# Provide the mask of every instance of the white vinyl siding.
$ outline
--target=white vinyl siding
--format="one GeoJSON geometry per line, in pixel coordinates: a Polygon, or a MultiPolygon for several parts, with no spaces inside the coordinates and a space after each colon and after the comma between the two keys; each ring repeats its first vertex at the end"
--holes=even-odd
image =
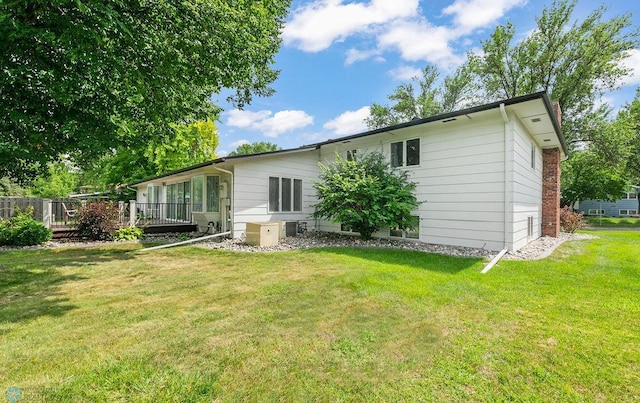
{"type": "Polygon", "coordinates": [[[512,188],[510,192],[513,198],[509,202],[512,211],[507,212],[510,220],[507,246],[512,250],[517,250],[531,241],[541,236],[542,188],[542,152],[521,123],[515,116],[510,116],[510,126],[513,130],[512,153],[513,159],[509,165],[510,169],[508,175],[512,188]]]}
{"type": "Polygon", "coordinates": [[[312,205],[316,203],[315,192],[312,185],[319,175],[319,170],[318,166],[319,158],[317,149],[289,154],[279,154],[235,162],[234,171],[234,181],[235,185],[233,191],[235,217],[234,222],[234,237],[240,237],[244,233],[247,222],[290,221],[303,221],[308,222],[309,230],[313,230],[313,221],[310,217],[314,211],[312,205]],[[277,180],[284,178],[291,179],[291,212],[281,212],[282,206],[280,198],[282,194],[281,181],[278,187],[278,192],[269,193],[269,187],[273,177],[273,184],[277,180]],[[278,197],[277,209],[275,206],[277,193],[278,197]]]}

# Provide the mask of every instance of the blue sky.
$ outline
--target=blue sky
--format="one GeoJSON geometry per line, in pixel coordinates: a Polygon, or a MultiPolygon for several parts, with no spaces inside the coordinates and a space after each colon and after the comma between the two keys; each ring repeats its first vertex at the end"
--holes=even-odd
{"type": "MultiPolygon", "coordinates": [[[[363,120],[368,114],[368,106],[374,102],[387,103],[386,97],[398,85],[416,75],[428,63],[437,66],[443,76],[451,72],[464,61],[467,51],[477,49],[497,25],[512,22],[522,38],[535,27],[534,17],[539,15],[544,5],[552,4],[550,0],[293,0],[287,22],[282,34],[283,42],[274,67],[282,72],[273,86],[277,93],[267,98],[257,98],[241,112],[225,102],[226,93],[220,94],[216,102],[225,109],[218,123],[220,142],[217,153],[222,157],[242,143],[268,141],[288,148],[365,131],[363,120]]],[[[606,0],[580,0],[573,16],[580,20],[602,4],[608,8],[608,17],[632,11],[634,26],[640,26],[640,5],[636,1],[606,0]]],[[[640,82],[640,50],[635,49],[626,62],[636,71],[618,91],[606,94],[603,100],[616,109],[632,99],[640,82]]]]}

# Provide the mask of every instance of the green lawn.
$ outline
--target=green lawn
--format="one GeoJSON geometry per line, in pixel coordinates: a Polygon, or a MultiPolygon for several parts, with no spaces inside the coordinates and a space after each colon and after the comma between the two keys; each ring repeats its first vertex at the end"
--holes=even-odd
{"type": "Polygon", "coordinates": [[[621,228],[640,228],[640,218],[624,217],[585,217],[586,220],[589,226],[594,227],[621,228]]]}
{"type": "Polygon", "coordinates": [[[155,401],[310,400],[333,401],[409,400],[638,401],[640,392],[640,232],[601,232],[598,239],[565,243],[550,258],[532,262],[504,261],[482,276],[483,261],[392,250],[334,249],[255,254],[215,251],[186,247],[136,254],[130,251],[140,246],[130,244],[106,248],[28,251],[0,253],[0,394],[10,386],[20,387],[25,401],[155,401]]]}

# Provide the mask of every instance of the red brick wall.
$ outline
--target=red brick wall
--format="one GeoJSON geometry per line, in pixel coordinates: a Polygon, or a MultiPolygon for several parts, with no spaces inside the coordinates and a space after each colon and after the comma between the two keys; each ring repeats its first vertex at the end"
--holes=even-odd
{"type": "Polygon", "coordinates": [[[553,149],[543,149],[543,167],[542,190],[542,236],[558,237],[560,229],[560,150],[557,148],[553,149]]]}

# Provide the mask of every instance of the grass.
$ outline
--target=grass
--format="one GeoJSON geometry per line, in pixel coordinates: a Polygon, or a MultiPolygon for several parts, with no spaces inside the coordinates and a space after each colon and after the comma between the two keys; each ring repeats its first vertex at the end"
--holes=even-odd
{"type": "Polygon", "coordinates": [[[586,220],[589,226],[594,227],[621,228],[640,228],[640,218],[626,217],[585,217],[586,220]]]}
{"type": "Polygon", "coordinates": [[[640,399],[640,241],[640,232],[602,232],[598,239],[566,243],[546,260],[530,262],[504,261],[482,276],[483,261],[404,251],[342,248],[275,253],[249,254],[184,247],[136,255],[131,244],[104,248],[0,252],[0,393],[10,386],[19,386],[26,401],[149,401],[320,400],[325,401],[422,400],[631,401],[640,399]]]}

